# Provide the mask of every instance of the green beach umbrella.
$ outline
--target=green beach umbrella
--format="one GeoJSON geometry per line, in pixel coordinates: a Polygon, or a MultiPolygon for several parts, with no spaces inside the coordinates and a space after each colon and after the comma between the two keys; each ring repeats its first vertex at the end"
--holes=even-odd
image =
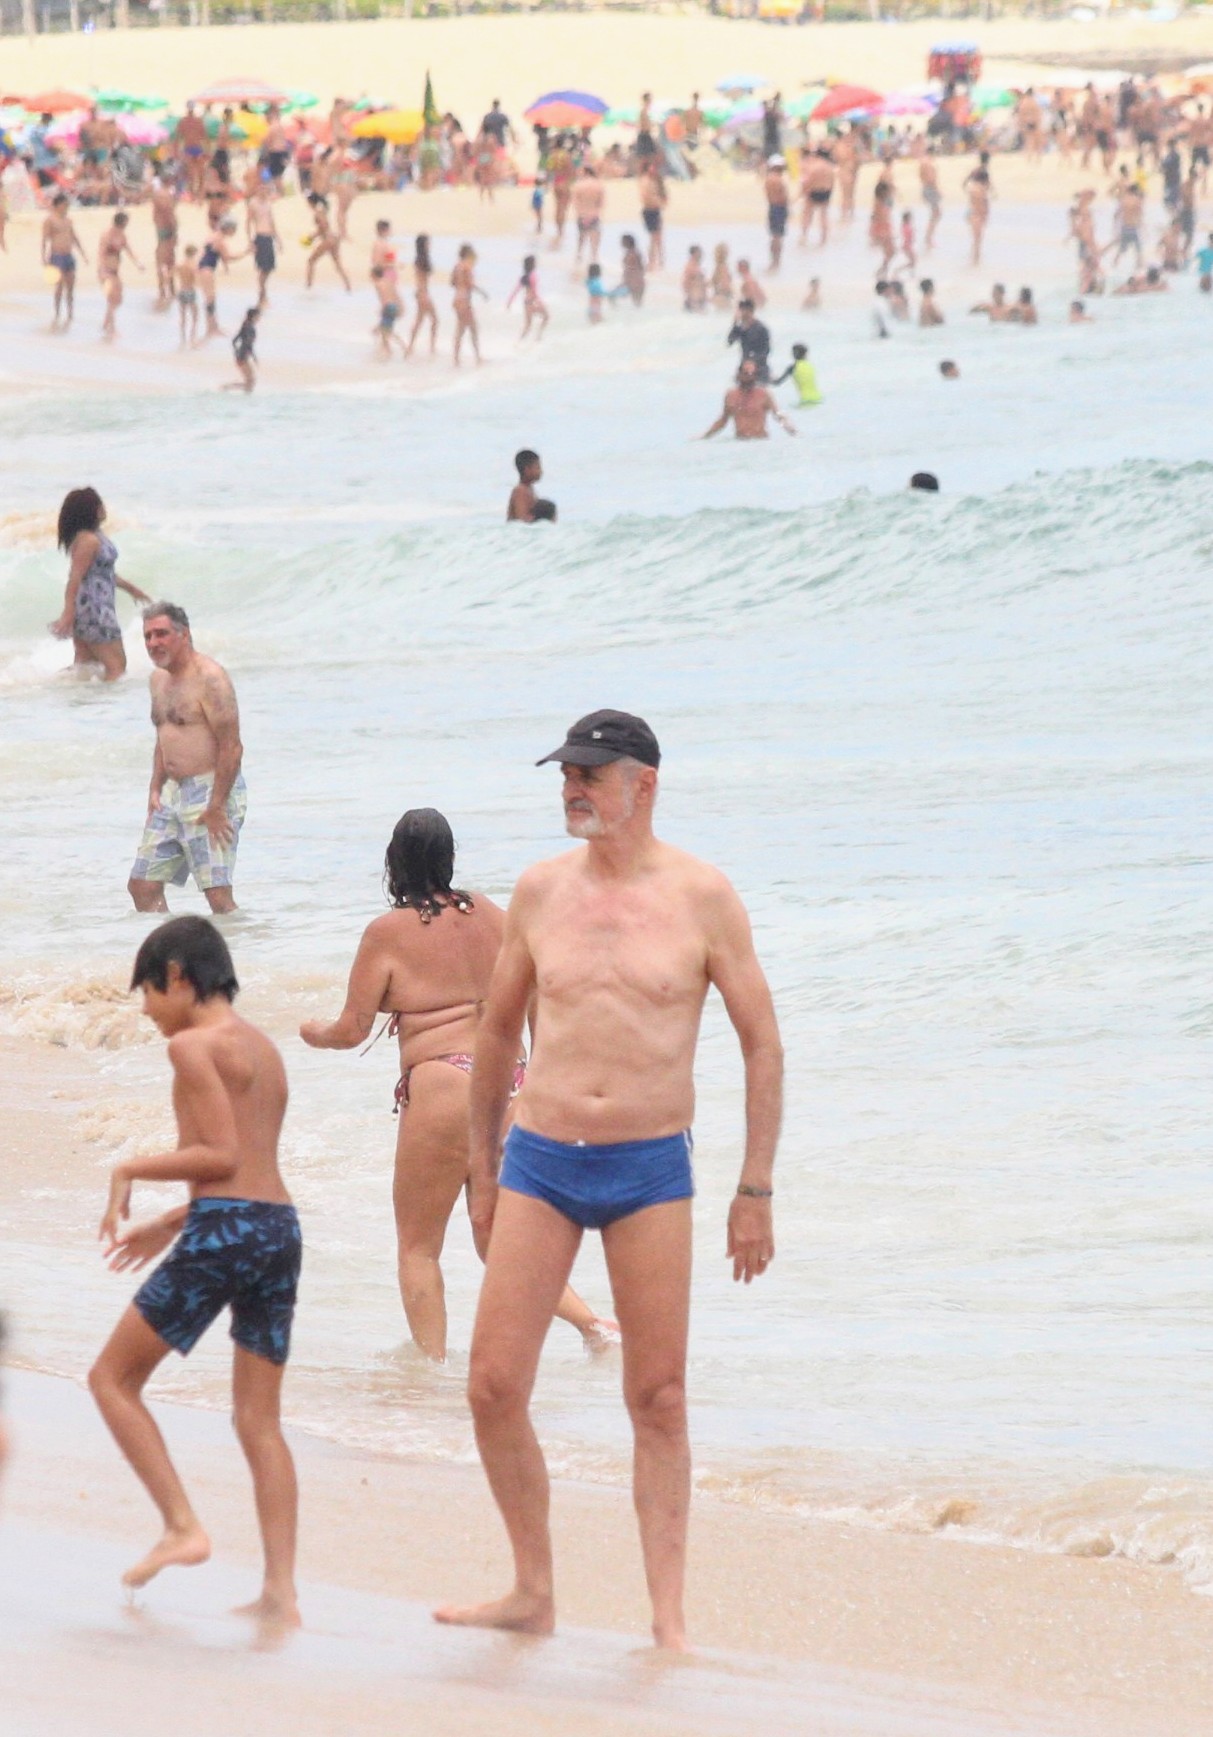
{"type": "Polygon", "coordinates": [[[978,85],[972,94],[971,100],[973,107],[980,112],[1013,107],[1017,100],[1015,92],[1005,87],[978,85]]]}
{"type": "Polygon", "coordinates": [[[94,92],[93,101],[98,108],[105,111],[131,113],[145,112],[168,108],[168,100],[157,97],[140,95],[116,89],[102,89],[94,92]]]}
{"type": "Polygon", "coordinates": [[[607,125],[636,124],[639,117],[639,109],[637,105],[625,105],[609,109],[602,117],[602,123],[607,125]]]}
{"type": "Polygon", "coordinates": [[[289,100],[281,106],[289,112],[312,110],[318,106],[319,102],[318,96],[312,93],[304,91],[291,91],[289,95],[289,100]]]}

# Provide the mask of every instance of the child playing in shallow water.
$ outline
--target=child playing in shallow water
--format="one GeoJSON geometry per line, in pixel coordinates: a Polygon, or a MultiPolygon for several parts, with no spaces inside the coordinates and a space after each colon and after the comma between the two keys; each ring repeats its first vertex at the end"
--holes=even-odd
{"type": "Polygon", "coordinates": [[[90,1372],[89,1387],[118,1445],[160,1512],[165,1530],[158,1544],[123,1577],[127,1588],[139,1589],[165,1568],[206,1562],[211,1548],[143,1398],[143,1387],[172,1349],[186,1356],[224,1308],[232,1308],[234,1426],[251,1471],[264,1555],[264,1579],[260,1597],[244,1611],[273,1627],[299,1625],[294,1575],[298,1495],[294,1464],[280,1427],[281,1387],[289,1346],[301,1260],[300,1226],[278,1168],[278,1143],[287,1101],[287,1083],[279,1052],[265,1035],[233,1012],[238,986],[228,948],[215,926],[199,916],[172,918],[145,938],[135,959],[131,988],[143,990],[143,1011],[167,1040],[178,1134],[176,1149],[157,1156],[124,1159],[114,1166],[100,1235],[113,1271],[137,1271],[172,1244],[171,1252],[137,1292],[90,1372]],[[123,1230],[135,1181],[188,1184],[189,1204],[123,1230]]]}
{"type": "Polygon", "coordinates": [[[708,296],[708,283],[703,269],[702,254],[702,246],[692,245],[689,249],[688,258],[682,277],[682,287],[685,311],[705,312],[708,296]]]}
{"type": "Polygon", "coordinates": [[[191,244],[185,248],[183,257],[177,268],[176,278],[177,286],[176,297],[179,309],[180,335],[181,348],[196,342],[198,322],[197,262],[198,248],[191,244]]]}

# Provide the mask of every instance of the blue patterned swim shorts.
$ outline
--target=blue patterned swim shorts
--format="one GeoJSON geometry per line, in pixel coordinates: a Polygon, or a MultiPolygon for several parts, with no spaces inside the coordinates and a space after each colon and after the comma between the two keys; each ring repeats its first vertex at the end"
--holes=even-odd
{"type": "Polygon", "coordinates": [[[226,1305],[232,1308],[231,1338],[241,1347],[280,1366],[287,1361],[303,1247],[294,1205],[206,1196],[192,1202],[182,1231],[168,1256],[142,1286],[132,1301],[146,1322],[169,1346],[186,1356],[226,1305]]]}
{"type": "Polygon", "coordinates": [[[214,841],[202,820],[213,790],[214,773],[165,781],[158,806],[149,813],[131,872],[131,879],[184,885],[192,874],[200,889],[232,886],[239,837],[247,807],[247,791],[242,774],[237,776],[228,797],[225,812],[234,832],[230,843],[214,841]]]}

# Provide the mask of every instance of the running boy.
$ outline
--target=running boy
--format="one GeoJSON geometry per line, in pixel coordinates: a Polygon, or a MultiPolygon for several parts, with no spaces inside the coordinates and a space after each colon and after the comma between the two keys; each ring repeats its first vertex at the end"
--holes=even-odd
{"type": "Polygon", "coordinates": [[[172,1153],[120,1161],[114,1169],[100,1235],[113,1271],[138,1270],[173,1243],[172,1252],[137,1292],[90,1372],[89,1384],[108,1427],[163,1517],[164,1536],[123,1578],[129,1588],[140,1588],[166,1567],[207,1561],[211,1546],[174,1469],[158,1427],[143,1402],[143,1387],[171,1349],[186,1356],[225,1306],[232,1309],[234,1425],[252,1474],[264,1555],[262,1595],[242,1612],[283,1627],[299,1624],[294,1575],[297,1510],[296,1470],[280,1427],[280,1401],[301,1261],[300,1225],[278,1169],[277,1147],[288,1097],[284,1066],[273,1043],[231,1008],[238,986],[227,944],[209,920],[191,915],[168,920],[145,938],[135,958],[131,987],[143,992],[143,1010],[168,1041],[179,1142],[172,1153]],[[137,1181],[187,1183],[190,1203],[126,1229],[132,1184],[137,1181]]]}

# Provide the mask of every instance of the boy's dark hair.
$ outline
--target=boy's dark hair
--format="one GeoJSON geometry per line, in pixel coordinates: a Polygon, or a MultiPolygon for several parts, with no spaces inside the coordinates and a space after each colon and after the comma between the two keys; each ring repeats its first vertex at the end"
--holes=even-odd
{"type": "Polygon", "coordinates": [[[536,500],[532,509],[532,522],[545,521],[556,521],[556,507],[553,501],[545,499],[536,500]]]}
{"type": "Polygon", "coordinates": [[[792,349],[792,356],[798,360],[806,358],[808,354],[808,347],[803,344],[793,344],[792,349]]]}
{"type": "Polygon", "coordinates": [[[926,492],[939,492],[939,483],[937,478],[933,473],[917,472],[912,477],[909,485],[911,490],[926,492]]]}
{"type": "Polygon", "coordinates": [[[515,455],[515,463],[520,479],[524,474],[525,470],[533,464],[540,463],[539,454],[529,449],[522,449],[515,455]]]}
{"type": "Polygon", "coordinates": [[[176,964],[183,979],[191,985],[198,1000],[202,1002],[221,995],[230,1002],[234,999],[239,987],[230,953],[222,936],[210,921],[197,915],[182,915],[161,925],[145,938],[135,958],[130,987],[133,991],[147,983],[160,992],[167,990],[169,964],[176,964]]]}

